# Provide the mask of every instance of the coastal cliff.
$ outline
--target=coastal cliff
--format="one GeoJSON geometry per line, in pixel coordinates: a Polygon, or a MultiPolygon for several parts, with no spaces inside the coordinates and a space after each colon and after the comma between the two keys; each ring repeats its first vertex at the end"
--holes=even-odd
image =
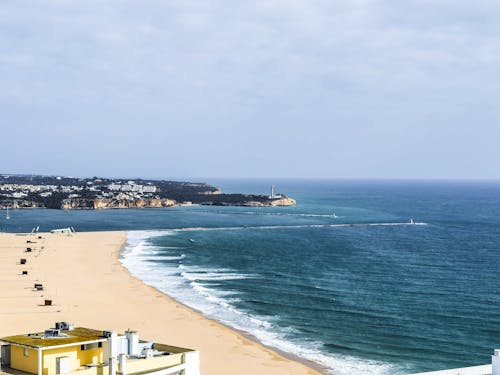
{"type": "Polygon", "coordinates": [[[170,207],[176,205],[176,201],[174,200],[163,198],[139,199],[130,200],[122,199],[117,200],[115,199],[104,199],[94,199],[94,209],[121,208],[151,208],[170,207]]]}
{"type": "Polygon", "coordinates": [[[10,204],[2,204],[0,201],[0,209],[5,209],[8,207],[13,209],[28,208],[41,208],[45,207],[41,203],[28,200],[15,200],[10,204]]]}
{"type": "Polygon", "coordinates": [[[81,199],[73,198],[71,199],[66,199],[61,202],[61,209],[67,210],[84,209],[96,209],[135,208],[153,208],[170,207],[176,205],[176,201],[169,199],[158,199],[154,198],[150,199],[136,199],[132,200],[120,199],[106,199],[102,198],[90,199],[81,199]]]}
{"type": "Polygon", "coordinates": [[[263,207],[296,205],[296,201],[283,194],[275,193],[273,184],[270,195],[258,194],[225,193],[219,188],[206,183],[179,181],[139,179],[114,179],[94,177],[90,178],[80,178],[53,176],[0,175],[0,209],[13,208],[43,208],[73,210],[89,210],[123,208],[158,208],[182,205],[241,206],[263,207]]]}
{"type": "Polygon", "coordinates": [[[205,191],[199,193],[199,194],[204,195],[218,195],[223,194],[222,190],[219,188],[215,188],[215,190],[205,191]]]}
{"type": "MultiPolygon", "coordinates": [[[[69,199],[64,199],[61,203],[60,208],[66,210],[93,209],[97,210],[102,209],[148,208],[155,208],[170,207],[180,205],[184,205],[185,203],[178,203],[174,200],[165,198],[161,199],[135,199],[131,200],[123,199],[110,199],[100,198],[92,199],[73,198],[69,199]]],[[[296,205],[296,201],[292,198],[284,197],[277,199],[260,201],[254,200],[244,200],[240,202],[203,202],[202,205],[235,205],[253,207],[286,206],[296,205]]]]}
{"type": "Polygon", "coordinates": [[[283,198],[275,200],[272,200],[270,205],[273,206],[289,206],[296,205],[296,200],[292,198],[286,197],[283,198]]]}
{"type": "Polygon", "coordinates": [[[251,201],[245,202],[241,205],[245,206],[256,207],[277,206],[291,206],[296,204],[296,200],[292,198],[286,197],[265,201],[251,201]]]}

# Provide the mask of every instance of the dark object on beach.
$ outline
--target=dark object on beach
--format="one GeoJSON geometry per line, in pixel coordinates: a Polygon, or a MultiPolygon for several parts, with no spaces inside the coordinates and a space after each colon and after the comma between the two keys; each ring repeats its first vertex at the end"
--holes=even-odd
{"type": "Polygon", "coordinates": [[[34,286],[34,290],[35,288],[38,292],[39,291],[43,290],[43,285],[40,283],[35,283],[34,286]]]}
{"type": "Polygon", "coordinates": [[[52,300],[45,299],[44,301],[44,305],[47,306],[51,306],[52,304],[52,300]]]}
{"type": "Polygon", "coordinates": [[[24,270],[22,271],[22,275],[27,275],[28,273],[28,271],[24,270]]]}
{"type": "Polygon", "coordinates": [[[32,252],[32,249],[28,247],[27,249],[26,247],[26,252],[32,252]]]}
{"type": "Polygon", "coordinates": [[[20,260],[20,264],[26,264],[26,260],[27,261],[25,258],[21,258],[20,260]]]}
{"type": "Polygon", "coordinates": [[[36,243],[31,241],[32,240],[27,240],[26,243],[30,243],[31,244],[32,243],[36,243]]]}
{"type": "Polygon", "coordinates": [[[38,239],[42,239],[42,236],[38,236],[38,239]]]}

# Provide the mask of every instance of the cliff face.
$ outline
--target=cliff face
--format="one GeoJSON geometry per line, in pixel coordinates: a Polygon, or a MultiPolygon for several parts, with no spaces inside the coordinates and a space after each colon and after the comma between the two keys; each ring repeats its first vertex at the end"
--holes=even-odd
{"type": "Polygon", "coordinates": [[[296,204],[296,200],[292,198],[285,197],[276,200],[272,200],[270,203],[271,206],[289,206],[294,205],[296,204]]]}
{"type": "Polygon", "coordinates": [[[91,199],[77,198],[73,198],[71,199],[64,199],[61,203],[61,209],[69,210],[76,209],[92,209],[93,207],[93,203],[91,199]]]}
{"type": "Polygon", "coordinates": [[[296,201],[291,198],[285,197],[283,198],[270,200],[261,202],[262,201],[251,201],[245,202],[241,205],[245,206],[256,207],[277,206],[291,206],[296,204],[296,201]]]}
{"type": "Polygon", "coordinates": [[[12,201],[6,201],[0,202],[0,209],[3,210],[8,208],[12,209],[29,208],[41,208],[45,207],[41,203],[28,200],[16,200],[12,201]]]}
{"type": "Polygon", "coordinates": [[[82,199],[75,198],[71,199],[64,199],[61,204],[61,209],[65,209],[69,210],[76,209],[99,209],[122,208],[154,208],[175,206],[176,202],[170,199],[137,199],[133,200],[117,199],[107,199],[103,198],[89,199],[82,199]]]}
{"type": "MultiPolygon", "coordinates": [[[[156,208],[169,207],[177,205],[176,200],[165,198],[126,199],[93,198],[69,198],[61,201],[60,207],[58,206],[48,208],[59,208],[67,210],[81,210],[104,209],[127,208],[156,208]]],[[[296,201],[292,198],[284,197],[277,199],[256,200],[255,198],[248,196],[246,200],[243,196],[240,201],[221,201],[217,202],[211,201],[200,203],[205,205],[238,206],[261,207],[278,206],[288,206],[295,205],[296,201]]],[[[45,207],[42,203],[23,200],[6,203],[0,201],[0,209],[11,208],[41,208],[45,207]]],[[[219,195],[217,192],[213,195],[219,195]]]]}
{"type": "Polygon", "coordinates": [[[220,188],[216,188],[216,189],[212,191],[207,191],[201,192],[198,194],[205,195],[218,195],[222,194],[222,190],[220,188]]]}
{"type": "Polygon", "coordinates": [[[153,208],[168,207],[173,206],[177,203],[173,200],[164,198],[165,199],[141,199],[129,200],[121,199],[117,200],[111,199],[94,199],[94,209],[122,208],[153,208]]]}

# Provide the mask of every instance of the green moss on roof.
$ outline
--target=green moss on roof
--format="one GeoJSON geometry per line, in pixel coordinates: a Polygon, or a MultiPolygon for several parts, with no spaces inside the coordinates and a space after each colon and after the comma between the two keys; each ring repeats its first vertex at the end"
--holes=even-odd
{"type": "Polygon", "coordinates": [[[45,348],[53,346],[64,345],[68,344],[100,340],[104,341],[105,339],[102,335],[102,331],[81,327],[75,327],[72,331],[65,330],[60,331],[68,336],[66,337],[51,337],[45,338],[43,332],[32,335],[27,334],[11,336],[0,338],[2,341],[13,344],[17,344],[37,348],[45,348]]]}

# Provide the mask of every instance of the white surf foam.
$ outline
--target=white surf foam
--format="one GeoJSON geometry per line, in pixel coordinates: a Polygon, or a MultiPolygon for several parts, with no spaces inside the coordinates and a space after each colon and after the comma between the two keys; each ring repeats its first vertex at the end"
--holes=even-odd
{"type": "MultiPolygon", "coordinates": [[[[181,260],[185,258],[185,256],[186,255],[182,254],[178,256],[168,256],[162,255],[148,256],[144,256],[143,255],[142,260],[151,261],[170,261],[181,260]]],[[[160,253],[158,252],[153,252],[152,255],[160,253]]]]}
{"type": "Polygon", "coordinates": [[[330,214],[322,214],[306,213],[302,213],[268,212],[260,212],[248,211],[245,211],[241,212],[237,212],[237,214],[255,215],[264,216],[277,216],[300,217],[311,217],[334,218],[342,218],[345,216],[339,216],[334,213],[330,214]]]}
{"type": "Polygon", "coordinates": [[[171,262],[155,263],[147,260],[153,258],[150,251],[158,251],[157,247],[151,244],[147,239],[152,237],[170,235],[176,231],[160,232],[143,231],[145,232],[130,232],[126,247],[121,260],[124,265],[135,276],[188,306],[200,311],[206,316],[217,320],[234,328],[247,332],[255,337],[264,344],[309,360],[324,366],[337,375],[371,374],[378,375],[395,374],[402,373],[402,370],[390,364],[362,359],[348,356],[326,354],[322,349],[323,343],[291,338],[295,332],[294,328],[280,326],[277,317],[252,315],[235,307],[236,303],[240,301],[236,292],[214,288],[213,281],[218,286],[220,281],[251,278],[257,275],[245,275],[229,269],[214,269],[189,266],[182,264],[183,259],[182,254],[174,254],[179,249],[171,249],[171,262]]]}
{"type": "Polygon", "coordinates": [[[204,281],[222,281],[233,280],[253,278],[251,275],[245,275],[236,273],[226,272],[181,272],[181,276],[191,281],[195,281],[199,280],[204,281]]]}
{"type": "Polygon", "coordinates": [[[135,255],[143,254],[144,253],[149,255],[157,253],[161,249],[152,245],[148,240],[156,237],[160,237],[172,234],[171,231],[150,230],[152,231],[131,231],[127,232],[127,241],[121,256],[129,255],[132,251],[135,255]]]}
{"type": "Polygon", "coordinates": [[[184,232],[207,231],[234,231],[254,229],[254,230],[263,229],[267,230],[284,229],[320,228],[332,228],[355,227],[369,227],[402,226],[418,226],[427,225],[427,223],[421,222],[367,222],[365,223],[350,223],[328,224],[311,224],[289,225],[275,225],[253,226],[222,227],[190,227],[186,228],[172,229],[171,232],[184,232]]]}

